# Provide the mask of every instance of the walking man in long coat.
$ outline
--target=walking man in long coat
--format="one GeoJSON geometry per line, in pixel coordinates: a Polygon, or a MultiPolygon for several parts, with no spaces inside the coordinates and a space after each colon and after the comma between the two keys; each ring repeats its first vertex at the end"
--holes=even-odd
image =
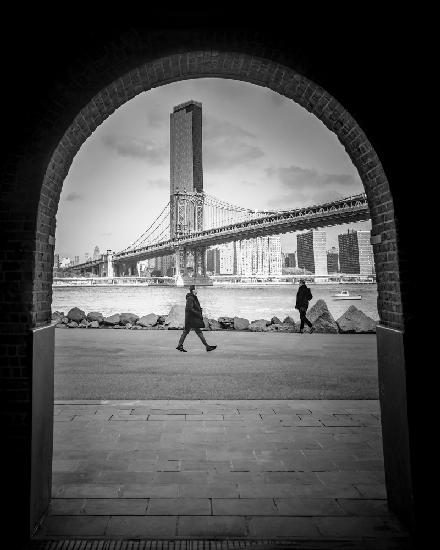
{"type": "Polygon", "coordinates": [[[184,340],[192,328],[194,330],[206,348],[208,352],[214,350],[218,346],[210,346],[207,342],[201,330],[204,326],[204,322],[202,312],[199,301],[197,297],[197,292],[194,285],[190,285],[189,290],[190,291],[186,296],[185,319],[185,326],[176,349],[182,352],[187,352],[183,347],[184,340]]]}
{"type": "Polygon", "coordinates": [[[295,308],[299,310],[301,323],[300,324],[300,333],[303,333],[304,323],[308,325],[311,333],[314,332],[314,328],[311,322],[307,319],[306,314],[309,305],[309,301],[313,298],[312,294],[310,290],[306,285],[305,280],[301,279],[299,288],[297,292],[295,308]]]}

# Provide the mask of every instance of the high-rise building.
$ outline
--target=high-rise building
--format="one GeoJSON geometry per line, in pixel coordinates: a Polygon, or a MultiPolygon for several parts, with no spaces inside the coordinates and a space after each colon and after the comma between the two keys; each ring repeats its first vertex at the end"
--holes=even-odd
{"type": "Polygon", "coordinates": [[[282,269],[281,240],[279,236],[266,236],[242,240],[235,243],[235,274],[249,277],[252,276],[259,276],[264,277],[281,275],[282,269]]]}
{"type": "Polygon", "coordinates": [[[327,251],[327,269],[329,274],[331,273],[335,273],[339,272],[339,255],[338,251],[335,246],[331,248],[331,249],[327,251]]]}
{"type": "Polygon", "coordinates": [[[348,230],[347,233],[338,235],[340,271],[343,273],[352,274],[370,275],[374,273],[374,266],[373,249],[370,243],[370,231],[366,231],[348,230]]]}
{"type": "Polygon", "coordinates": [[[78,265],[80,262],[80,258],[79,256],[75,256],[74,259],[74,265],[78,265]]]}
{"type": "Polygon", "coordinates": [[[306,270],[317,275],[328,275],[327,266],[326,241],[326,232],[319,230],[312,230],[297,235],[297,255],[298,267],[306,270]]]}
{"type": "Polygon", "coordinates": [[[93,254],[93,260],[95,260],[99,259],[100,255],[100,250],[98,246],[95,246],[93,254]]]}
{"type": "Polygon", "coordinates": [[[220,274],[220,250],[216,247],[207,249],[206,262],[206,269],[209,274],[216,275],[220,274]]]}
{"type": "Polygon", "coordinates": [[[284,267],[291,268],[296,268],[296,256],[295,252],[290,252],[288,253],[284,253],[284,267]]]}
{"type": "Polygon", "coordinates": [[[170,117],[170,205],[171,219],[170,228],[171,238],[179,234],[184,234],[203,229],[203,200],[197,193],[203,193],[202,141],[202,103],[191,100],[174,107],[170,117]],[[177,193],[186,193],[185,200],[175,198],[177,193]]]}
{"type": "Polygon", "coordinates": [[[218,246],[219,252],[219,274],[221,275],[234,274],[234,257],[235,251],[234,242],[223,244],[218,246]]]}
{"type": "Polygon", "coordinates": [[[89,253],[87,252],[85,252],[84,257],[86,263],[89,259],[89,253]]]}

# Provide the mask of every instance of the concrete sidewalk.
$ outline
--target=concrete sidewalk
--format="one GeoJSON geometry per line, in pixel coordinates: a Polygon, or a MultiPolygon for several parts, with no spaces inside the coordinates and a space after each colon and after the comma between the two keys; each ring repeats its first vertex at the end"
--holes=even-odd
{"type": "Polygon", "coordinates": [[[378,549],[406,539],[406,533],[387,508],[384,482],[379,401],[307,401],[303,400],[225,401],[155,401],[58,401],[55,405],[53,496],[49,515],[38,533],[37,538],[63,538],[68,537],[176,539],[183,538],[326,540],[357,540],[376,541],[378,549]]]}

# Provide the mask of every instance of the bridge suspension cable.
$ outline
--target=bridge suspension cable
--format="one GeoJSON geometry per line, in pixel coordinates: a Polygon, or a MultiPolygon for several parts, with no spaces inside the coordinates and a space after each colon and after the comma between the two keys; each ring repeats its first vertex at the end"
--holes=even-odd
{"type": "Polygon", "coordinates": [[[169,212],[170,203],[169,201],[160,213],[146,230],[134,241],[126,248],[122,252],[135,249],[150,244],[154,244],[165,235],[168,230],[169,232],[170,222],[170,210],[169,212]]]}

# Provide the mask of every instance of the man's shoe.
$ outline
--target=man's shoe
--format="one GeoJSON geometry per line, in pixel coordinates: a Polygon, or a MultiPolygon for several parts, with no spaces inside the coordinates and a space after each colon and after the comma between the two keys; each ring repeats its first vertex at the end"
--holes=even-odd
{"type": "Polygon", "coordinates": [[[208,345],[207,347],[206,345],[206,351],[209,352],[214,350],[218,347],[216,345],[212,346],[208,345]]]}
{"type": "Polygon", "coordinates": [[[188,351],[184,349],[183,346],[179,345],[181,346],[177,346],[176,349],[181,352],[186,352],[188,351]]]}

